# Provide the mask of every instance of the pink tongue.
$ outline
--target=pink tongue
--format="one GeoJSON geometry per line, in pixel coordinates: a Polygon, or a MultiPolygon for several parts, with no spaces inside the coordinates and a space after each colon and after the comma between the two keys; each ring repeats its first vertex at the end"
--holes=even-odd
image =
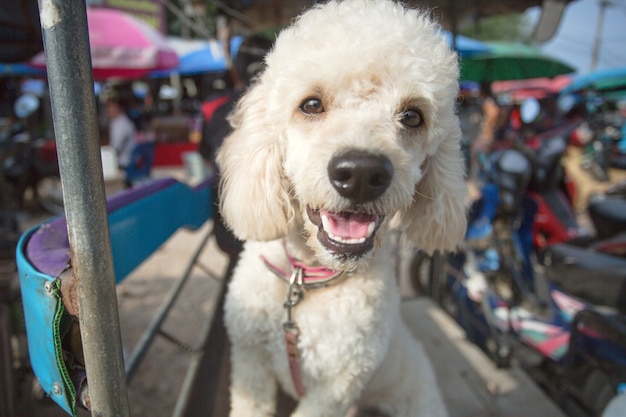
{"type": "Polygon", "coordinates": [[[328,224],[330,230],[326,231],[336,236],[344,238],[351,238],[355,239],[362,238],[366,238],[370,235],[368,230],[370,223],[376,219],[373,215],[354,213],[332,213],[321,209],[320,214],[327,217],[329,221],[328,224]]]}

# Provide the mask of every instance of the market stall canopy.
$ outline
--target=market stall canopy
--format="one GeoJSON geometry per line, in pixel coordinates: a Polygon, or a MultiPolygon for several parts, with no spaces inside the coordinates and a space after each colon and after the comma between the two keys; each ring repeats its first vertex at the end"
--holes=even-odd
{"type": "Polygon", "coordinates": [[[591,89],[604,91],[611,90],[622,89],[626,88],[626,67],[621,67],[605,70],[596,71],[586,74],[580,75],[574,78],[573,82],[562,91],[562,94],[566,94],[571,93],[585,89],[591,89]]]}
{"type": "MultiPolygon", "coordinates": [[[[148,75],[150,71],[173,68],[178,65],[178,57],[174,50],[168,45],[164,36],[142,21],[126,13],[115,9],[101,8],[87,8],[88,29],[94,79],[103,80],[110,78],[117,78],[134,79],[148,75]]],[[[30,64],[37,68],[45,68],[45,55],[42,51],[31,60],[30,64]]]]}
{"type": "MultiPolygon", "coordinates": [[[[505,14],[520,13],[531,7],[540,6],[550,3],[549,11],[564,7],[573,0],[489,0],[473,1],[451,0],[408,0],[404,2],[411,6],[429,10],[436,20],[440,21],[445,29],[453,31],[455,26],[460,26],[477,18],[505,14]]],[[[269,28],[283,26],[287,24],[305,8],[317,3],[317,0],[223,0],[217,5],[235,20],[250,30],[259,31],[269,28]]],[[[561,13],[550,13],[546,18],[540,19],[541,34],[552,34],[560,21],[561,13]]],[[[542,41],[549,39],[544,35],[542,41]]]]}
{"type": "Polygon", "coordinates": [[[575,69],[566,63],[543,54],[539,49],[519,43],[503,42],[485,42],[491,50],[487,53],[468,57],[462,60],[461,67],[461,79],[482,82],[530,79],[535,78],[552,78],[558,75],[573,73],[575,69]]]}
{"type": "MultiPolygon", "coordinates": [[[[542,18],[538,26],[548,27],[540,31],[543,35],[541,41],[547,41],[559,23],[563,8],[573,0],[483,0],[479,2],[454,0],[410,0],[409,4],[430,10],[446,29],[453,30],[456,22],[461,25],[469,20],[481,17],[509,13],[518,13],[535,6],[543,6],[542,18]],[[559,13],[550,12],[557,8],[559,13]]],[[[0,62],[26,62],[42,49],[42,40],[37,0],[0,0],[0,62]]],[[[226,0],[218,3],[224,12],[249,29],[256,31],[271,27],[278,27],[289,23],[305,7],[310,7],[316,0],[226,0]]]]}

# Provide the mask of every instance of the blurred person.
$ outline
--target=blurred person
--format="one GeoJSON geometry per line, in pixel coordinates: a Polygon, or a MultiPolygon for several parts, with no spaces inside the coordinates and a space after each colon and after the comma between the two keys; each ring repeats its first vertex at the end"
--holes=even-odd
{"type": "Polygon", "coordinates": [[[501,120],[502,110],[495,98],[491,88],[491,83],[483,82],[480,86],[480,94],[482,118],[478,135],[474,140],[472,144],[470,172],[470,177],[476,176],[479,169],[479,159],[482,154],[488,154],[492,149],[499,128],[499,124],[501,120]]]}
{"type": "Polygon", "coordinates": [[[113,96],[108,98],[105,103],[105,113],[108,121],[109,143],[116,151],[118,161],[118,165],[121,170],[125,170],[130,162],[133,151],[136,145],[136,135],[137,133],[135,125],[127,114],[121,99],[113,96]]]}
{"type": "MultiPolygon", "coordinates": [[[[219,172],[215,161],[216,153],[225,138],[231,131],[231,127],[227,118],[253,79],[263,68],[263,60],[265,55],[271,47],[271,41],[261,37],[253,37],[245,40],[241,45],[229,71],[224,74],[223,80],[218,80],[222,85],[203,102],[201,107],[203,119],[202,136],[198,151],[216,174],[219,178],[219,172]]],[[[214,230],[219,248],[233,259],[242,251],[243,242],[239,241],[226,227],[223,223],[219,210],[215,210],[214,221],[214,230]]],[[[218,207],[218,194],[216,185],[212,193],[212,202],[218,207]]]]}
{"type": "Polygon", "coordinates": [[[263,59],[265,54],[271,47],[271,41],[261,37],[253,37],[245,40],[241,45],[229,71],[225,73],[223,78],[215,81],[212,85],[217,86],[201,106],[203,120],[202,139],[198,150],[212,168],[216,170],[215,161],[215,154],[224,139],[231,131],[231,127],[227,117],[254,78],[263,68],[263,59]]]}

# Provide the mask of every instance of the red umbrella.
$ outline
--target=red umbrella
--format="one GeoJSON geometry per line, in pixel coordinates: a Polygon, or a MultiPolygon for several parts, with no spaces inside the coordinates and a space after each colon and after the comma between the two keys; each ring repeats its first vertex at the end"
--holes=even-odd
{"type": "MultiPolygon", "coordinates": [[[[174,50],[168,45],[164,36],[144,22],[126,13],[115,9],[99,8],[87,8],[88,27],[94,79],[101,80],[114,77],[125,78],[141,78],[153,70],[160,70],[172,68],[178,66],[178,57],[174,50]]],[[[45,52],[41,52],[30,61],[31,65],[40,68],[45,68],[45,52]]]]}

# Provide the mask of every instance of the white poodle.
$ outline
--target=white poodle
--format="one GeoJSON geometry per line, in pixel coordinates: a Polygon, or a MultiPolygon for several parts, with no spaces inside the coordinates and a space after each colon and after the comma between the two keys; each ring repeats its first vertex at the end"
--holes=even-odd
{"type": "Polygon", "coordinates": [[[458,59],[427,14],[388,0],[348,0],[331,2],[311,8],[280,34],[266,60],[267,67],[239,103],[231,119],[235,131],[226,139],[217,159],[222,173],[221,206],[226,223],[246,244],[228,291],[225,308],[227,330],[232,344],[231,417],[274,416],[277,385],[300,401],[292,417],[343,417],[353,406],[374,407],[391,417],[443,416],[447,414],[428,358],[400,318],[399,301],[388,231],[399,227],[421,250],[452,249],[462,240],[466,226],[463,163],[459,148],[460,131],[454,105],[458,92],[458,59]]]}

